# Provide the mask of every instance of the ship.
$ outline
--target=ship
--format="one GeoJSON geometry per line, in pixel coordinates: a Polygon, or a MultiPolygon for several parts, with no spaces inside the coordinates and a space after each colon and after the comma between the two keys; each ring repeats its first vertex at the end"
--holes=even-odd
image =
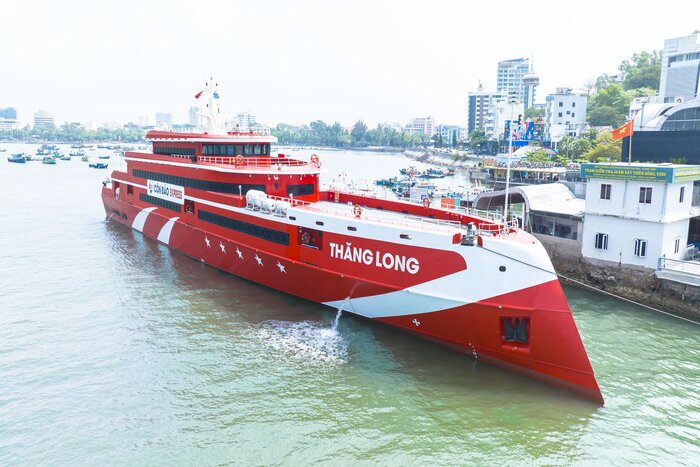
{"type": "Polygon", "coordinates": [[[152,129],[146,135],[152,150],[127,150],[122,163],[103,183],[101,195],[107,219],[129,227],[197,261],[276,290],[406,331],[479,360],[562,388],[602,405],[603,397],[563,290],[546,250],[534,236],[518,228],[517,222],[497,218],[485,219],[469,211],[433,207],[427,198],[420,204],[380,198],[336,188],[320,189],[321,159],[315,155],[305,159],[270,153],[276,138],[265,128],[227,130],[219,115],[217,84],[210,81],[197,96],[207,102],[206,131],[195,134],[152,129]]]}

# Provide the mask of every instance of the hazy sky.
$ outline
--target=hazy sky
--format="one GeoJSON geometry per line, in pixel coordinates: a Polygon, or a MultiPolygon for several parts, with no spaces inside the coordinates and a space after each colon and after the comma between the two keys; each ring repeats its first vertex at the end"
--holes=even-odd
{"type": "Polygon", "coordinates": [[[268,1],[214,0],[205,2],[65,0],[57,1],[1,0],[0,13],[0,107],[16,106],[21,121],[30,122],[36,109],[49,109],[59,121],[138,121],[139,115],[148,115],[153,123],[155,111],[172,111],[175,121],[186,121],[186,111],[210,74],[218,82],[224,110],[253,112],[264,123],[307,123],[316,119],[350,125],[359,118],[373,126],[378,122],[405,122],[412,116],[434,115],[438,122],[466,125],[466,98],[481,78],[486,90],[495,90],[496,66],[500,60],[534,55],[535,72],[540,76],[537,101],[559,86],[578,88],[603,73],[616,74],[619,63],[636,52],[663,48],[663,39],[687,35],[700,28],[700,1],[480,1],[268,1]]]}

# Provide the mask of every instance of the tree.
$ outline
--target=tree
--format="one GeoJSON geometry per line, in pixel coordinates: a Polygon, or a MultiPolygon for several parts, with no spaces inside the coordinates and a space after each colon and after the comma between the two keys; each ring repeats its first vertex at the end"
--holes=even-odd
{"type": "Polygon", "coordinates": [[[591,125],[598,126],[610,125],[616,127],[621,125],[626,119],[630,103],[632,98],[622,87],[615,83],[610,83],[605,88],[598,91],[592,98],[589,106],[587,118],[591,125]]]}
{"type": "Polygon", "coordinates": [[[353,127],[351,131],[351,140],[353,145],[366,145],[365,139],[367,132],[367,127],[362,120],[358,120],[353,127]]]}
{"type": "Polygon", "coordinates": [[[615,141],[610,133],[605,132],[600,134],[596,139],[596,144],[582,156],[586,161],[597,162],[619,162],[621,158],[621,140],[615,141]]]}
{"type": "Polygon", "coordinates": [[[658,89],[660,80],[661,68],[661,55],[657,50],[650,52],[645,51],[633,54],[631,61],[624,59],[619,68],[624,77],[623,86],[625,90],[644,88],[658,89]]]}
{"type": "Polygon", "coordinates": [[[531,107],[527,109],[525,109],[525,119],[535,119],[539,118],[544,117],[544,109],[541,108],[531,107]]]}

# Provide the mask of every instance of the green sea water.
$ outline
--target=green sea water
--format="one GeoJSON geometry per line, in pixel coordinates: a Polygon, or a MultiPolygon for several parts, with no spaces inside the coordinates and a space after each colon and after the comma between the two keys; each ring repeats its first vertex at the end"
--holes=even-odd
{"type": "MultiPolygon", "coordinates": [[[[336,310],[284,295],[207,267],[122,226],[106,223],[98,192],[107,172],[88,168],[76,158],[49,167],[39,163],[9,164],[2,158],[0,170],[0,465],[495,465],[559,465],[700,464],[700,327],[580,289],[564,288],[607,404],[601,408],[562,391],[488,365],[369,321],[342,314],[335,329],[336,310]]],[[[410,162],[398,155],[318,151],[328,170],[324,177],[343,171],[361,178],[391,177],[410,162]]]]}

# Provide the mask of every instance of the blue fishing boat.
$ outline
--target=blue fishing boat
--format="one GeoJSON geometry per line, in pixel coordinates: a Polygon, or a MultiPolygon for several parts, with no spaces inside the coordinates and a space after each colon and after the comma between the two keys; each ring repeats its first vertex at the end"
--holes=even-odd
{"type": "Polygon", "coordinates": [[[13,154],[7,158],[8,162],[17,163],[25,163],[26,161],[26,156],[22,153],[16,153],[18,154],[13,154]]]}

